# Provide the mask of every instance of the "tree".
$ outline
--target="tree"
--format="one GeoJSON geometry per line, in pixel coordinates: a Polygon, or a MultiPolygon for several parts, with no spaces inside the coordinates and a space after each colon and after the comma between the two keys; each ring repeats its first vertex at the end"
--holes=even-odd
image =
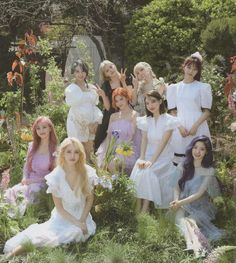
{"type": "Polygon", "coordinates": [[[128,64],[130,68],[140,60],[150,63],[157,75],[167,75],[177,71],[184,57],[201,48],[201,41],[200,36],[201,32],[211,20],[212,18],[226,16],[233,16],[236,11],[236,5],[234,0],[219,0],[215,1],[203,0],[192,0],[188,1],[182,0],[153,0],[150,4],[135,12],[129,24],[126,28],[125,36],[126,44],[126,56],[128,64]]]}
{"type": "Polygon", "coordinates": [[[201,35],[201,39],[203,46],[204,49],[210,57],[214,57],[215,55],[219,54],[225,57],[226,58],[228,58],[236,54],[236,16],[229,18],[227,18],[215,19],[210,22],[202,33],[201,35]]]}

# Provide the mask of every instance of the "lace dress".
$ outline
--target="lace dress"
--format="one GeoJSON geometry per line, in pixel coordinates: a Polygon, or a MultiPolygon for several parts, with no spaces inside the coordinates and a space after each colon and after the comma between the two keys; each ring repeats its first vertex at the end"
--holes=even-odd
{"type": "Polygon", "coordinates": [[[96,134],[91,134],[89,130],[89,124],[97,123],[101,124],[103,114],[97,106],[99,99],[94,86],[89,84],[87,91],[82,91],[80,87],[73,83],[66,88],[65,93],[66,98],[66,102],[70,107],[67,119],[67,133],[68,137],[74,137],[78,139],[82,142],[87,142],[90,140],[94,140],[96,134]]]}
{"type": "MultiPolygon", "coordinates": [[[[56,208],[53,208],[50,219],[44,223],[40,224],[33,224],[7,241],[4,248],[4,253],[8,253],[18,246],[28,241],[37,247],[49,246],[52,247],[73,242],[82,242],[87,241],[88,237],[95,234],[96,225],[92,218],[91,214],[88,215],[86,222],[88,232],[85,236],[79,227],[64,219],[58,212],[56,208]]],[[[61,198],[64,209],[74,216],[75,218],[79,219],[83,211],[85,204],[85,197],[81,194],[78,198],[70,187],[65,178],[65,172],[59,165],[49,174],[45,178],[48,186],[47,193],[52,193],[55,197],[61,198]]],[[[87,165],[86,166],[89,178],[90,185],[91,189],[95,183],[96,185],[97,177],[95,169],[87,165]]]]}

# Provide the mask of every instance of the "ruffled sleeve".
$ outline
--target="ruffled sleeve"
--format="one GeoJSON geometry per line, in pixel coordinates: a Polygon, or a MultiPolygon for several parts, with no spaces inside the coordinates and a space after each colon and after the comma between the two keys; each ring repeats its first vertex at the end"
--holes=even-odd
{"type": "Polygon", "coordinates": [[[183,171],[183,167],[181,162],[177,167],[175,165],[173,169],[176,170],[173,173],[173,174],[169,183],[170,185],[170,187],[175,188],[177,187],[179,179],[182,177],[183,171]]]}
{"type": "Polygon", "coordinates": [[[165,131],[172,130],[173,130],[177,128],[181,125],[179,120],[178,118],[173,116],[169,114],[165,114],[166,121],[165,126],[165,131]]]}
{"type": "Polygon", "coordinates": [[[147,131],[148,123],[147,125],[148,120],[146,116],[142,117],[138,117],[136,118],[137,124],[137,128],[143,131],[147,131]]]}
{"type": "Polygon", "coordinates": [[[96,173],[96,170],[90,166],[88,165],[86,165],[87,172],[89,181],[89,183],[91,190],[92,190],[94,186],[98,184],[98,177],[96,173]]]}
{"type": "Polygon", "coordinates": [[[46,193],[50,193],[59,198],[63,197],[62,196],[62,190],[60,186],[61,179],[63,175],[64,172],[62,168],[58,166],[52,172],[45,176],[46,182],[46,183],[48,186],[46,193]]]}
{"type": "Polygon", "coordinates": [[[72,84],[68,86],[65,91],[65,100],[67,105],[72,106],[80,105],[82,98],[80,88],[75,85],[76,84],[72,84]]]}
{"type": "Polygon", "coordinates": [[[203,82],[200,90],[201,104],[201,106],[202,108],[211,109],[212,105],[212,95],[211,86],[208,84],[204,83],[203,82]]]}
{"type": "Polygon", "coordinates": [[[169,110],[173,109],[177,107],[176,97],[177,89],[177,84],[172,84],[167,87],[166,96],[168,107],[169,110]]]}

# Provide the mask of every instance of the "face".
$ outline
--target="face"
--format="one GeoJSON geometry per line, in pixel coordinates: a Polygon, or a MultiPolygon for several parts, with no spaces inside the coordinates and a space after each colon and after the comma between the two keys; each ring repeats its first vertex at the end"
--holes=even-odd
{"type": "Polygon", "coordinates": [[[78,162],[79,158],[79,149],[74,146],[73,144],[69,144],[65,149],[64,155],[65,161],[68,164],[76,164],[78,162]]]}
{"type": "Polygon", "coordinates": [[[152,114],[159,113],[160,106],[161,104],[161,99],[160,101],[154,97],[148,96],[146,98],[146,106],[147,108],[152,114]]]}
{"type": "Polygon", "coordinates": [[[138,80],[143,81],[141,80],[145,81],[148,81],[151,77],[151,73],[150,69],[147,68],[143,66],[139,66],[137,69],[136,67],[135,74],[138,80]]]}
{"type": "Polygon", "coordinates": [[[103,72],[106,78],[110,78],[117,74],[117,70],[115,65],[112,63],[108,63],[110,64],[106,64],[104,67],[103,72]]]}
{"type": "Polygon", "coordinates": [[[198,71],[195,64],[193,63],[191,64],[187,64],[184,68],[184,74],[186,77],[194,79],[194,78],[198,72],[198,71]]]}
{"type": "Polygon", "coordinates": [[[192,149],[192,155],[195,161],[196,160],[202,161],[207,152],[206,147],[204,143],[200,141],[198,141],[198,143],[197,141],[192,149]]]}
{"type": "Polygon", "coordinates": [[[37,134],[41,139],[45,139],[49,138],[49,137],[51,130],[50,126],[47,123],[43,122],[39,122],[36,126],[36,132],[37,134]]]}
{"type": "Polygon", "coordinates": [[[127,97],[126,99],[124,96],[117,95],[116,97],[115,95],[115,104],[117,108],[122,109],[126,107],[127,107],[128,103],[127,97]]]}
{"type": "Polygon", "coordinates": [[[79,67],[81,66],[77,66],[75,69],[74,74],[76,81],[80,81],[78,82],[83,81],[85,80],[87,76],[85,72],[83,72],[81,68],[79,67]]]}

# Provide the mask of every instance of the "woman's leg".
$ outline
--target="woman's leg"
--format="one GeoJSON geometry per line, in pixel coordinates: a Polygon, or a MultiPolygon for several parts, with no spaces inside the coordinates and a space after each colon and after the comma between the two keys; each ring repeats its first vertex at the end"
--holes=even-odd
{"type": "Polygon", "coordinates": [[[143,199],[142,207],[141,212],[144,213],[148,213],[149,211],[149,205],[150,201],[145,199],[143,199]]]}
{"type": "Polygon", "coordinates": [[[15,256],[19,255],[25,252],[26,252],[26,251],[22,245],[20,245],[18,246],[10,252],[7,254],[6,253],[5,259],[8,260],[15,256]]]}

